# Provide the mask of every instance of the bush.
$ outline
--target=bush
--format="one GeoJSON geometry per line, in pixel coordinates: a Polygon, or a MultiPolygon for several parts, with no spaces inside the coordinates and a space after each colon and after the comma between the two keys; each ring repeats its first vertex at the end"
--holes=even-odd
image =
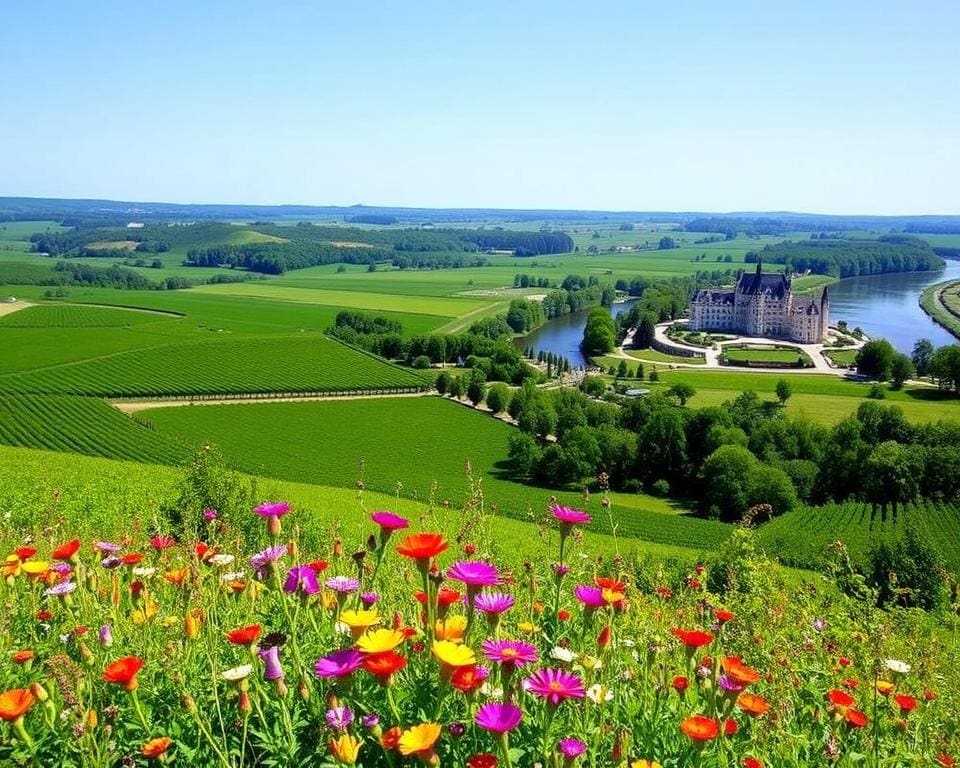
{"type": "Polygon", "coordinates": [[[668,481],[664,479],[660,479],[651,484],[651,492],[655,495],[663,497],[668,496],[670,489],[670,485],[668,481]]]}
{"type": "Polygon", "coordinates": [[[872,399],[881,400],[886,398],[885,389],[883,385],[878,383],[871,386],[867,396],[868,398],[872,399]]]}
{"type": "Polygon", "coordinates": [[[425,355],[421,355],[413,359],[412,366],[417,369],[429,369],[431,366],[431,361],[429,357],[425,355]]]}
{"type": "Polygon", "coordinates": [[[948,603],[949,595],[943,563],[937,550],[913,528],[907,528],[904,537],[894,544],[883,541],[872,551],[870,556],[871,582],[878,592],[878,605],[883,607],[897,605],[934,610],[942,608],[948,603]]]}

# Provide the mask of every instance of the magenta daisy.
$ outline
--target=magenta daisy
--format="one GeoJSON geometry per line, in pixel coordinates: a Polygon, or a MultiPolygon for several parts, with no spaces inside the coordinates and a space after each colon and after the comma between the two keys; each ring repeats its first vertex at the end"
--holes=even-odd
{"type": "Polygon", "coordinates": [[[490,614],[502,614],[514,606],[515,602],[515,598],[510,594],[497,592],[487,592],[477,595],[474,601],[474,605],[477,610],[483,613],[490,614]]]}
{"type": "Polygon", "coordinates": [[[275,518],[284,516],[290,512],[290,505],[285,502],[265,502],[254,508],[254,512],[258,515],[264,517],[271,517],[275,518]]]}
{"type": "Polygon", "coordinates": [[[584,698],[586,692],[582,680],[577,676],[562,669],[547,668],[538,670],[524,680],[523,687],[527,691],[543,698],[555,706],[569,698],[584,698]]]}
{"type": "Polygon", "coordinates": [[[315,665],[315,674],[319,677],[344,677],[350,675],[362,665],[363,655],[354,647],[334,652],[318,660],[315,665]]]}
{"type": "Polygon", "coordinates": [[[487,586],[496,586],[499,582],[499,574],[495,565],[481,561],[461,561],[456,563],[447,570],[447,578],[463,582],[466,586],[479,588],[487,586]]]}
{"type": "Polygon", "coordinates": [[[559,750],[565,759],[565,761],[571,761],[583,754],[586,750],[586,745],[580,740],[573,738],[566,738],[559,741],[559,750]]]}
{"type": "Polygon", "coordinates": [[[601,588],[589,585],[578,585],[574,590],[574,594],[577,599],[588,608],[599,608],[606,605],[601,588]]]}
{"type": "Polygon", "coordinates": [[[482,649],[486,658],[492,662],[497,662],[504,665],[521,666],[528,663],[532,663],[538,661],[538,652],[534,646],[526,643],[509,640],[485,640],[482,645],[482,649]]]}
{"type": "Polygon", "coordinates": [[[409,524],[407,519],[388,511],[373,511],[370,516],[371,520],[379,526],[383,531],[391,531],[408,528],[409,524]]]}
{"type": "Polygon", "coordinates": [[[554,518],[558,520],[563,525],[571,526],[581,524],[589,524],[591,521],[590,515],[586,512],[567,507],[559,506],[551,506],[551,512],[554,518]]]}
{"type": "Polygon", "coordinates": [[[521,709],[511,702],[489,702],[480,707],[476,714],[475,721],[478,726],[488,731],[498,734],[503,734],[517,727],[522,720],[523,716],[521,709]]]}

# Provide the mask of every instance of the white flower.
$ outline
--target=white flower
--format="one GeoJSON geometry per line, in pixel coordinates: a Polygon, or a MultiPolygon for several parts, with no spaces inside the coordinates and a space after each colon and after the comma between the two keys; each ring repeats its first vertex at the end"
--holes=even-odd
{"type": "Polygon", "coordinates": [[[551,649],[550,656],[554,659],[566,663],[570,663],[578,657],[578,654],[568,649],[558,646],[551,649]]]}
{"type": "Polygon", "coordinates": [[[908,674],[912,668],[910,664],[896,659],[887,659],[883,661],[883,665],[892,672],[899,674],[908,674]]]}
{"type": "Polygon", "coordinates": [[[606,688],[599,684],[593,684],[586,692],[586,696],[593,702],[600,705],[602,702],[612,700],[613,696],[612,690],[606,688]]]}
{"type": "Polygon", "coordinates": [[[153,576],[156,572],[156,568],[152,567],[137,567],[133,569],[133,574],[139,577],[147,578],[153,576]]]}
{"type": "Polygon", "coordinates": [[[504,692],[502,688],[493,688],[489,683],[485,681],[480,688],[480,692],[486,696],[495,699],[502,699],[504,692]]]}
{"type": "Polygon", "coordinates": [[[224,567],[231,564],[235,561],[235,556],[230,554],[217,554],[210,557],[208,562],[212,565],[219,567],[224,567]]]}
{"type": "Polygon", "coordinates": [[[618,642],[622,647],[631,648],[635,647],[636,644],[634,640],[628,639],[622,639],[618,642]]]}
{"type": "Polygon", "coordinates": [[[226,670],[221,673],[221,677],[225,680],[231,682],[236,682],[244,679],[250,675],[253,669],[252,664],[245,664],[243,665],[226,670]]]}
{"type": "Polygon", "coordinates": [[[242,580],[246,575],[244,571],[239,571],[235,572],[231,572],[223,574],[222,579],[227,582],[242,580]]]}

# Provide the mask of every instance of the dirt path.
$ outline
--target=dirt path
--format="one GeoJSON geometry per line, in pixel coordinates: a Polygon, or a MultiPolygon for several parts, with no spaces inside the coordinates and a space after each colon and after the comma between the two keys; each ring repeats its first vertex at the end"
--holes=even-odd
{"type": "Polygon", "coordinates": [[[33,304],[20,300],[12,302],[0,302],[0,317],[11,314],[19,310],[32,306],[33,304]]]}
{"type": "Polygon", "coordinates": [[[130,414],[151,409],[187,406],[270,403],[285,402],[311,402],[420,397],[437,395],[436,391],[425,391],[421,392],[379,393],[348,395],[339,396],[333,395],[308,395],[300,396],[291,394],[263,397],[228,397],[205,399],[179,398],[152,401],[144,400],[140,401],[118,400],[110,401],[112,405],[123,413],[130,414]]]}

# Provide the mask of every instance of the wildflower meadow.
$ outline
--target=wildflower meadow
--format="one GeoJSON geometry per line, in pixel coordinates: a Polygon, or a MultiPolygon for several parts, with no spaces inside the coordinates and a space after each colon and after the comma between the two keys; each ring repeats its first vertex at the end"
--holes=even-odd
{"type": "Polygon", "coordinates": [[[251,510],[257,536],[239,536],[215,509],[207,509],[192,541],[158,533],[114,541],[4,539],[10,550],[3,566],[0,763],[5,766],[391,766],[499,766],[677,768],[840,766],[952,766],[958,752],[957,629],[920,611],[876,609],[868,592],[843,591],[825,578],[787,574],[755,551],[752,532],[739,529],[717,562],[674,568],[590,555],[590,514],[552,506],[545,529],[555,548],[552,562],[515,562],[497,555],[487,536],[456,537],[387,511],[366,512],[367,540],[348,543],[333,538],[321,551],[304,551],[295,521],[306,512],[276,501],[251,510]]]}

